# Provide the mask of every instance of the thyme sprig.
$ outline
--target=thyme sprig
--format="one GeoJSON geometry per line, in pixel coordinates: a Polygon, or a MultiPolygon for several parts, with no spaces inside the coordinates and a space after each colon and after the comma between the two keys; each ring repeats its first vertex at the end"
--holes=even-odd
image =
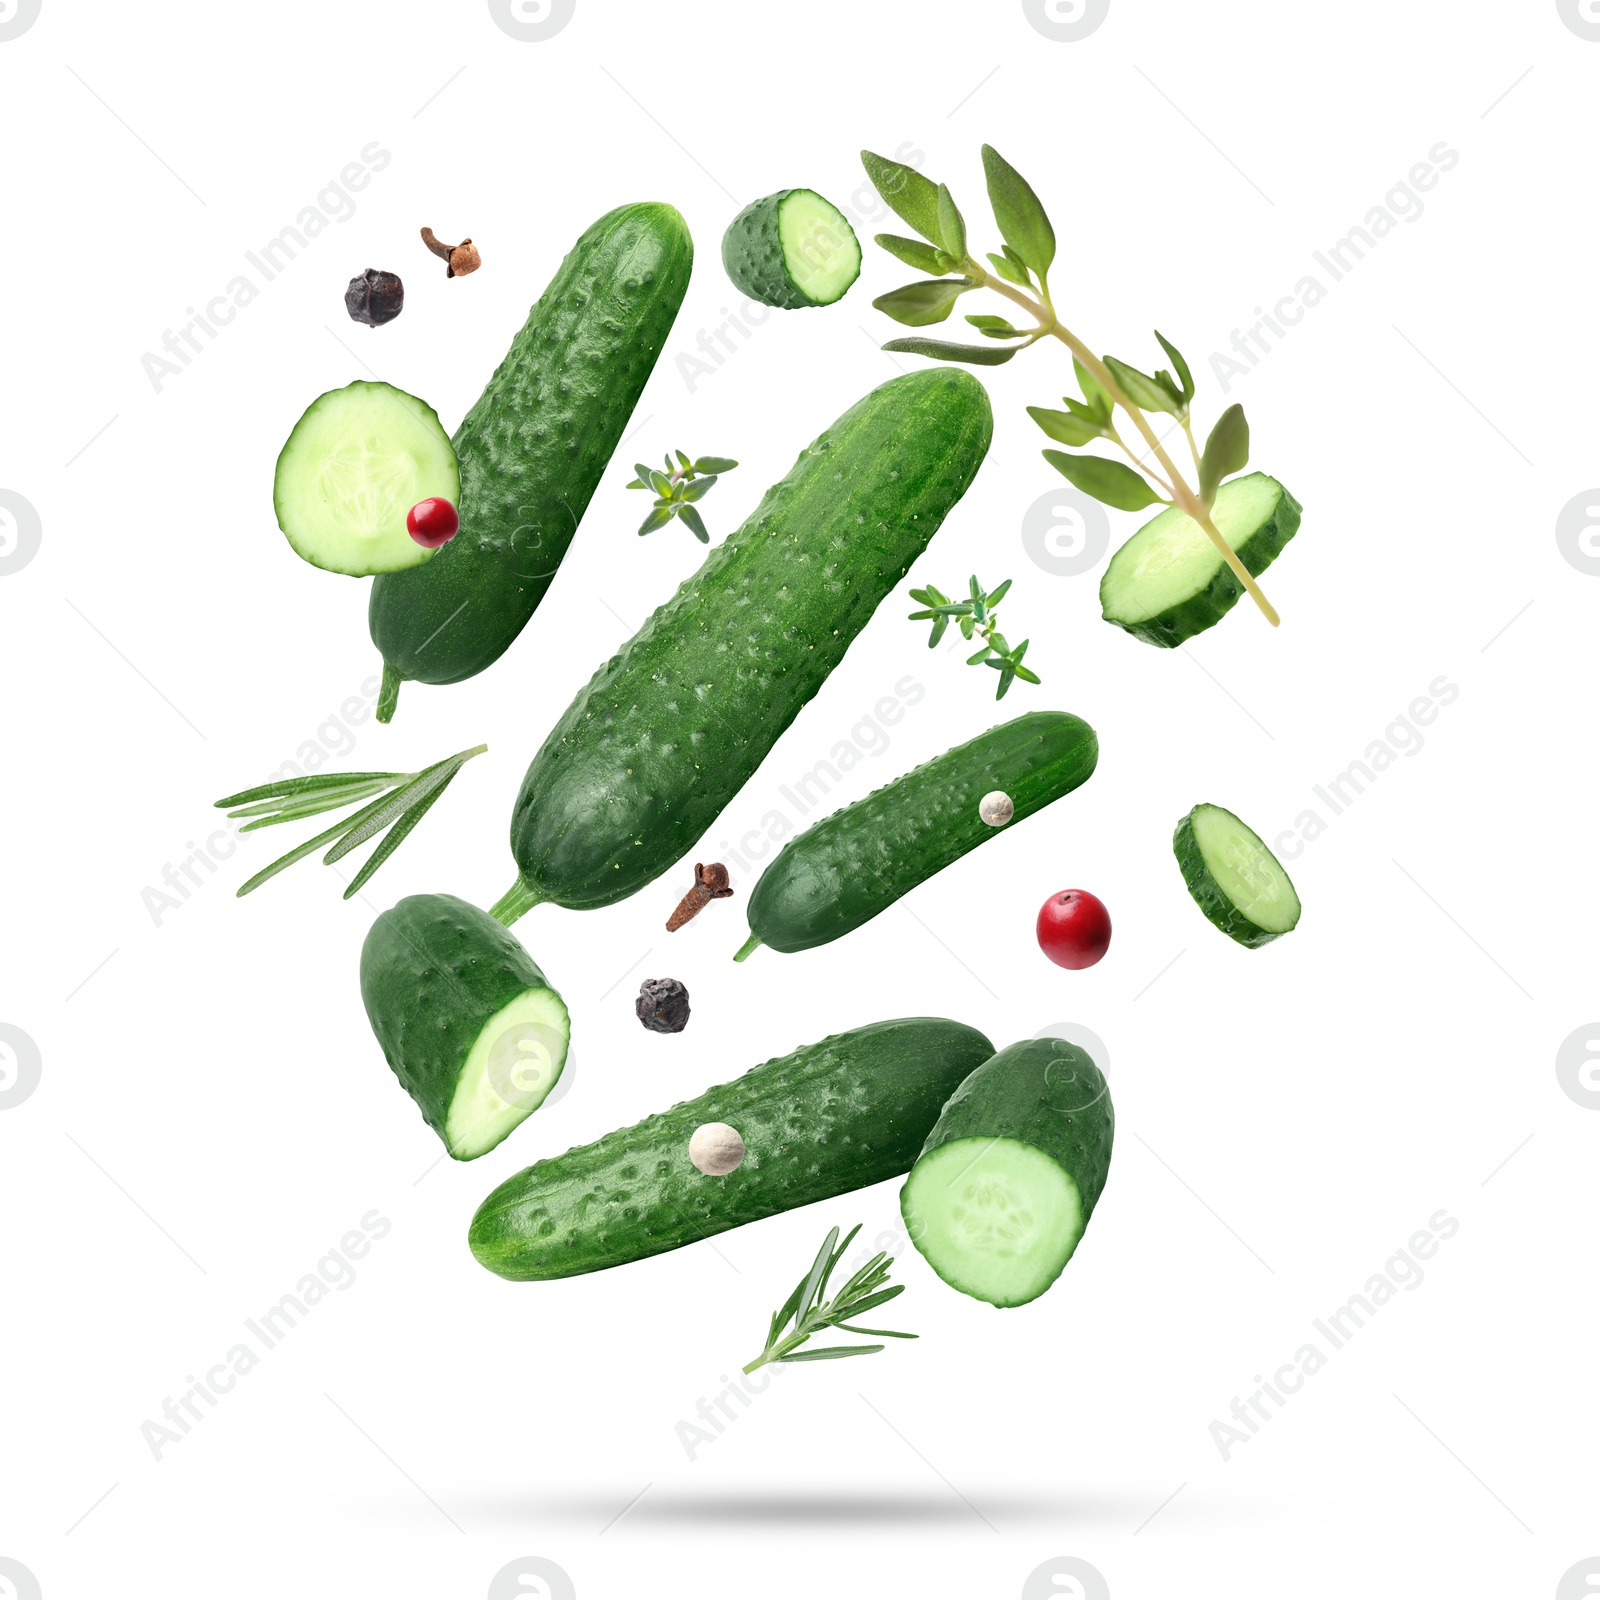
{"type": "Polygon", "coordinates": [[[1013,648],[1000,632],[996,607],[1011,587],[1012,579],[1005,580],[996,590],[986,593],[975,574],[970,578],[970,598],[954,603],[934,586],[910,590],[910,596],[925,608],[909,615],[910,620],[933,620],[929,649],[937,646],[952,620],[956,620],[963,637],[970,641],[975,635],[984,641],[984,647],[968,659],[968,665],[986,665],[1000,672],[996,700],[1003,698],[1015,678],[1037,685],[1041,679],[1022,663],[1030,641],[1026,640],[1013,648]]]}
{"type": "Polygon", "coordinates": [[[800,1348],[815,1334],[829,1328],[876,1338],[917,1338],[915,1334],[854,1326],[846,1319],[864,1315],[902,1293],[904,1285],[884,1287],[893,1258],[879,1252],[854,1274],[830,1301],[823,1300],[831,1274],[860,1228],[859,1223],[839,1242],[839,1227],[832,1227],[813,1264],[783,1306],[772,1316],[763,1353],[742,1369],[746,1375],[769,1363],[825,1360],[877,1353],[886,1347],[880,1343],[807,1349],[800,1348]]]}
{"type": "Polygon", "coordinates": [[[366,801],[357,812],[284,855],[246,881],[235,893],[242,898],[294,863],[330,844],[323,863],[332,864],[379,834],[386,834],[343,892],[344,900],[356,894],[413,830],[467,761],[487,750],[480,744],[414,773],[365,772],[320,774],[273,781],[214,802],[232,818],[249,817],[241,833],[309,817],[366,801]]]}
{"type": "Polygon", "coordinates": [[[630,489],[652,489],[656,495],[653,508],[637,531],[644,536],[664,526],[675,517],[683,522],[701,543],[709,543],[709,535],[696,505],[715,485],[720,475],[737,467],[738,462],[730,458],[705,456],[692,460],[680,450],[664,457],[666,472],[639,463],[635,465],[636,478],[625,486],[630,489]]]}

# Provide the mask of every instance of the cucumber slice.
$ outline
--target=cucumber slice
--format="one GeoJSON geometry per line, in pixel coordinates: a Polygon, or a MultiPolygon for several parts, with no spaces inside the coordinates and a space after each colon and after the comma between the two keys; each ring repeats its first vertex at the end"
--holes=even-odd
{"type": "Polygon", "coordinates": [[[1181,820],[1174,834],[1173,847],[1189,892],[1209,921],[1239,943],[1254,948],[1273,941],[1297,926],[1302,904],[1285,870],[1261,839],[1233,813],[1212,804],[1200,804],[1181,820]]]}
{"type": "Polygon", "coordinates": [[[900,1200],[910,1239],[941,1278],[963,1293],[1004,1309],[1036,1299],[1052,1285],[1076,1249],[1108,1176],[1115,1121],[1105,1079],[1085,1051],[1062,1039],[1028,1040],[1000,1052],[971,1074],[947,1103],[903,1189],[900,1200]]]}
{"type": "Polygon", "coordinates": [[[402,570],[424,564],[437,553],[412,539],[406,528],[407,512],[421,500],[435,496],[460,504],[459,470],[454,450],[435,412],[420,399],[385,383],[360,380],[319,397],[303,414],[278,457],[273,500],[279,525],[297,554],[318,568],[358,577],[402,570]]]}
{"type": "Polygon", "coordinates": [[[559,1079],[566,1060],[570,1031],[567,1007],[513,935],[483,911],[450,895],[409,896],[379,917],[368,934],[361,955],[361,991],[370,1022],[391,1068],[455,1160],[471,1160],[492,1150],[542,1103],[559,1079]]]}
{"type": "MultiPolygon", "coordinates": [[[[1179,508],[1169,507],[1134,533],[1115,553],[1099,585],[1103,619],[1158,647],[1172,647],[1216,624],[1234,605],[1244,591],[1201,527],[1179,508]]],[[[1213,521],[1253,577],[1259,575],[1272,562],[1299,528],[1302,507],[1280,482],[1263,473],[1253,473],[1222,484],[1212,509],[1213,521]]]]}
{"type": "Polygon", "coordinates": [[[736,287],[755,300],[781,308],[790,309],[829,305],[839,300],[860,275],[861,252],[858,240],[846,217],[821,195],[809,189],[787,189],[754,202],[738,214],[724,236],[722,247],[724,266],[736,287]]]}

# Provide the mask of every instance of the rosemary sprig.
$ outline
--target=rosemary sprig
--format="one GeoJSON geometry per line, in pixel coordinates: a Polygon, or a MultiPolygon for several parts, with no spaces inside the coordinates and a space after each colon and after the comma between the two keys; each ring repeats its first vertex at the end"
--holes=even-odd
{"type": "Polygon", "coordinates": [[[636,478],[625,486],[630,489],[652,489],[656,496],[653,507],[637,532],[642,536],[662,528],[675,516],[685,524],[700,542],[709,544],[709,534],[695,504],[702,499],[718,481],[718,476],[737,467],[738,462],[729,458],[705,456],[692,460],[680,450],[676,452],[677,462],[671,454],[664,457],[666,472],[653,469],[641,463],[635,465],[636,478]]]}
{"type": "Polygon", "coordinates": [[[231,817],[251,817],[239,832],[252,831],[369,801],[358,811],[284,855],[246,881],[235,893],[241,898],[293,864],[329,844],[324,864],[333,863],[387,829],[387,833],[343,892],[344,900],[356,894],[410,833],[467,761],[487,750],[484,744],[449,757],[415,773],[347,773],[314,775],[280,780],[245,790],[214,803],[231,817]]]}
{"type": "Polygon", "coordinates": [[[1013,648],[999,631],[996,607],[1011,587],[1012,580],[1007,579],[995,590],[986,594],[975,574],[970,579],[970,598],[954,603],[933,585],[909,591],[912,598],[926,608],[908,615],[910,620],[933,620],[929,649],[937,646],[952,619],[957,619],[960,632],[969,641],[976,635],[985,642],[983,648],[968,659],[968,665],[987,665],[1000,672],[996,700],[1003,698],[1015,678],[1037,685],[1041,679],[1022,663],[1030,641],[1026,640],[1013,648]]]}
{"type": "Polygon", "coordinates": [[[825,1347],[807,1350],[799,1348],[817,1332],[836,1327],[845,1332],[879,1338],[917,1338],[915,1334],[853,1326],[845,1319],[865,1314],[902,1293],[904,1284],[884,1288],[893,1259],[880,1251],[846,1282],[830,1302],[822,1300],[831,1274],[860,1228],[858,1223],[840,1243],[838,1226],[831,1229],[811,1268],[782,1307],[773,1314],[763,1353],[742,1369],[746,1375],[771,1362],[796,1362],[833,1359],[875,1353],[885,1348],[882,1344],[825,1347]]]}

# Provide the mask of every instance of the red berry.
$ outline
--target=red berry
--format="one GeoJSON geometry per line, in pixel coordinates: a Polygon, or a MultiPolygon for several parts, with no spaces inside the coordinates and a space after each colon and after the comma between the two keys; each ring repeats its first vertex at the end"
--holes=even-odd
{"type": "Polygon", "coordinates": [[[455,536],[459,529],[459,518],[455,506],[447,499],[432,497],[421,501],[408,511],[406,523],[409,534],[419,544],[430,549],[439,548],[455,536]]]}
{"type": "Polygon", "coordinates": [[[1111,921],[1105,905],[1094,895],[1080,889],[1068,889],[1051,896],[1042,907],[1037,917],[1036,934],[1041,949],[1051,961],[1062,967],[1074,970],[1084,969],[1098,963],[1106,953],[1111,939],[1111,921]]]}

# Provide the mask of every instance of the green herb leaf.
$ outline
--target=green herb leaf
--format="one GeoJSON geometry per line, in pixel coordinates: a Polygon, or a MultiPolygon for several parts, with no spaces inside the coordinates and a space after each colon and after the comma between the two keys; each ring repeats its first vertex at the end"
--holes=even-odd
{"type": "Polygon", "coordinates": [[[443,793],[446,785],[441,785],[424,797],[396,822],[345,889],[342,898],[348,900],[358,893],[381,866],[394,852],[443,793]]]}
{"type": "Polygon", "coordinates": [[[1075,486],[1096,499],[1121,510],[1134,511],[1157,502],[1161,498],[1131,467],[1097,456],[1071,455],[1055,450],[1044,450],[1044,458],[1075,486]]]}
{"type": "Polygon", "coordinates": [[[674,452],[682,469],[687,470],[691,469],[691,460],[689,456],[680,450],[675,450],[674,452]]]}
{"type": "Polygon", "coordinates": [[[691,531],[698,540],[705,544],[709,544],[709,534],[699,512],[692,504],[684,503],[678,507],[677,514],[679,518],[691,531]]]}
{"type": "Polygon", "coordinates": [[[994,268],[997,275],[1006,281],[1023,288],[1031,289],[1033,286],[1025,270],[1017,266],[1004,256],[993,253],[987,253],[987,258],[994,268]]]}
{"type": "Polygon", "coordinates": [[[1004,346],[976,347],[927,338],[914,337],[891,340],[881,348],[892,353],[906,353],[973,365],[990,366],[1002,364],[1010,360],[1020,346],[1004,346]]]}
{"type": "Polygon", "coordinates": [[[1145,374],[1112,356],[1105,356],[1104,362],[1128,399],[1140,409],[1178,415],[1182,409],[1182,403],[1176,393],[1170,391],[1155,378],[1145,374]]]}
{"type": "Polygon", "coordinates": [[[839,1230],[836,1225],[830,1231],[820,1249],[803,1287],[797,1313],[798,1319],[803,1320],[811,1308],[823,1284],[831,1262],[832,1253],[839,1236],[839,1230]]]}
{"type": "Polygon", "coordinates": [[[1002,331],[1008,336],[1020,336],[1018,331],[1004,318],[990,314],[971,314],[964,318],[969,324],[986,332],[993,330],[1002,331]]]}
{"type": "Polygon", "coordinates": [[[1249,428],[1242,406],[1235,403],[1223,413],[1211,431],[1201,456],[1199,479],[1199,495],[1208,508],[1213,504],[1219,486],[1225,478],[1244,470],[1249,460],[1249,428]]]}
{"type": "Polygon", "coordinates": [[[438,763],[419,774],[408,784],[398,790],[366,818],[348,829],[342,838],[325,856],[324,863],[331,864],[381,832],[423,798],[441,790],[448,785],[468,757],[463,753],[438,763]]]}
{"type": "Polygon", "coordinates": [[[879,234],[874,236],[877,244],[908,266],[933,276],[945,275],[955,270],[958,263],[933,245],[896,235],[879,234]]]}
{"type": "Polygon", "coordinates": [[[718,480],[717,475],[713,474],[705,477],[700,477],[680,486],[679,501],[692,503],[701,499],[714,487],[718,480]]]}
{"type": "Polygon", "coordinates": [[[880,1344],[845,1347],[827,1347],[811,1350],[802,1350],[774,1358],[783,1362],[799,1362],[834,1359],[876,1353],[886,1348],[880,1344]]]}
{"type": "Polygon", "coordinates": [[[1154,335],[1173,364],[1179,383],[1179,397],[1182,405],[1186,408],[1197,392],[1190,368],[1182,355],[1157,329],[1154,335]]]}
{"type": "Polygon", "coordinates": [[[292,797],[374,781],[394,784],[404,780],[407,775],[402,773],[355,772],[318,774],[272,781],[213,802],[216,808],[228,808],[255,801],[277,797],[292,797]]]}
{"type": "Polygon", "coordinates": [[[986,605],[992,610],[996,607],[1011,587],[1013,580],[1007,579],[995,590],[986,597],[986,605]]]}
{"type": "Polygon", "coordinates": [[[1089,408],[1103,421],[1109,421],[1113,413],[1113,403],[1103,386],[1078,358],[1074,356],[1073,364],[1083,397],[1089,408]]]}
{"type": "Polygon", "coordinates": [[[942,183],[937,187],[937,203],[939,226],[939,242],[946,254],[957,263],[964,261],[967,253],[966,223],[947,186],[942,183]]]}
{"type": "Polygon", "coordinates": [[[946,320],[960,295],[972,287],[963,279],[952,281],[931,279],[908,285],[878,297],[872,303],[874,307],[907,326],[925,326],[946,320]]]}
{"type": "Polygon", "coordinates": [[[1076,447],[1085,445],[1102,436],[1104,431],[1098,424],[1083,421],[1067,412],[1032,406],[1027,406],[1027,412],[1050,438],[1064,444],[1076,447]]]}
{"type": "Polygon", "coordinates": [[[711,456],[705,456],[695,459],[693,470],[697,473],[718,475],[735,469],[740,464],[734,459],[711,456]]]}
{"type": "Polygon", "coordinates": [[[860,156],[869,179],[887,204],[908,224],[932,244],[939,245],[941,237],[939,223],[937,186],[916,170],[897,161],[863,150],[860,156]]]}
{"type": "Polygon", "coordinates": [[[316,795],[286,802],[268,802],[229,812],[230,817],[253,816],[257,819],[244,824],[239,832],[256,831],[266,827],[300,820],[329,811],[343,809],[369,799],[405,781],[407,775],[396,775],[395,782],[374,782],[337,790],[328,790],[316,795]]]}
{"type": "Polygon", "coordinates": [[[982,154],[989,196],[996,222],[1006,243],[1043,281],[1054,259],[1056,243],[1052,226],[1038,197],[1022,176],[991,146],[984,144],[982,154]]]}
{"type": "Polygon", "coordinates": [[[311,854],[340,835],[348,824],[340,823],[281,857],[247,880],[236,892],[236,897],[243,897],[288,867],[311,854]]]}
{"type": "Polygon", "coordinates": [[[884,1337],[914,1339],[920,1336],[909,1333],[858,1327],[840,1322],[837,1326],[840,1330],[871,1337],[884,1337]]]}
{"type": "Polygon", "coordinates": [[[666,525],[671,520],[674,514],[672,508],[659,505],[652,509],[638,530],[639,536],[644,536],[666,525]]]}
{"type": "Polygon", "coordinates": [[[664,499],[671,499],[673,485],[669,476],[664,472],[657,470],[652,470],[650,476],[650,482],[657,495],[664,499]]]}

